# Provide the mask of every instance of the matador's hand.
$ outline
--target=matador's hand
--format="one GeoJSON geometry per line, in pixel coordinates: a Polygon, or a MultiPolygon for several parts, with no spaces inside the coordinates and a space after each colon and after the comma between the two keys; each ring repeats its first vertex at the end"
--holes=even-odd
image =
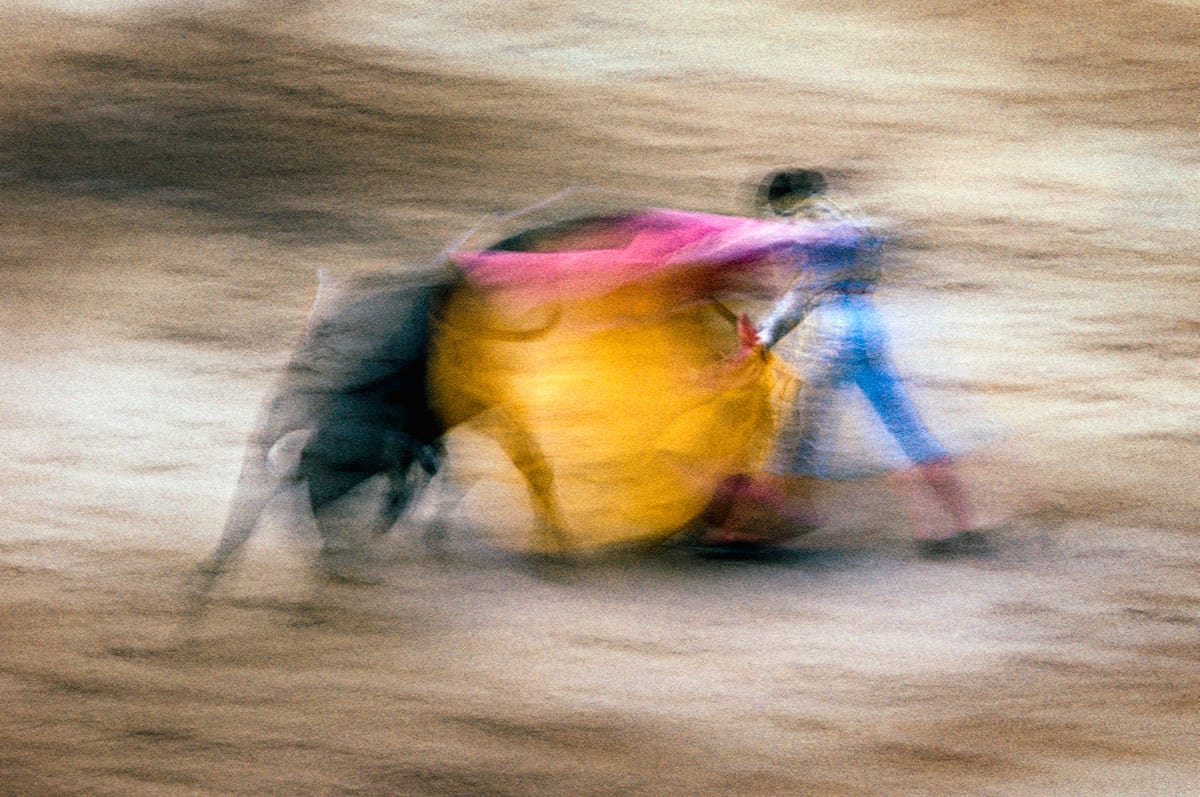
{"type": "Polygon", "coordinates": [[[741,353],[745,355],[755,348],[761,345],[761,340],[758,332],[749,319],[747,315],[744,314],[739,317],[737,324],[737,328],[741,349],[741,353]]]}

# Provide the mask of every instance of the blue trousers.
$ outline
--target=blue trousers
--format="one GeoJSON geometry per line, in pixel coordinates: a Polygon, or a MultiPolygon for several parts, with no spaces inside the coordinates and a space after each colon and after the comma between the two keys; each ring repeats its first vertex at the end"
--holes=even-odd
{"type": "Polygon", "coordinates": [[[833,433],[838,400],[845,388],[854,386],[861,392],[906,457],[915,464],[946,456],[946,452],[926,427],[893,365],[887,335],[877,310],[866,294],[838,294],[815,308],[808,321],[815,326],[804,369],[805,388],[785,419],[780,440],[767,469],[782,474],[823,475],[825,470],[821,442],[833,433]]]}

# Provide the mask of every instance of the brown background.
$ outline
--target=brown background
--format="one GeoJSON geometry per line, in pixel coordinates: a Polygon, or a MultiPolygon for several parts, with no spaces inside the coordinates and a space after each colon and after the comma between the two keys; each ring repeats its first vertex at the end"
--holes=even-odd
{"type": "Polygon", "coordinates": [[[1178,795],[1195,793],[1200,693],[1196,258],[1200,10],[1186,2],[845,2],[577,3],[244,2],[186,12],[145,4],[89,16],[12,3],[0,15],[0,368],[0,795],[786,794],[823,795],[1178,795]],[[895,322],[902,366],[948,434],[984,420],[1004,433],[964,462],[976,502],[997,527],[998,551],[988,560],[933,564],[913,557],[900,508],[881,482],[831,485],[824,498],[831,522],[787,562],[715,564],[670,553],[610,557],[547,580],[493,549],[491,532],[525,525],[529,511],[487,444],[462,434],[456,464],[470,487],[446,556],[433,556],[409,527],[397,530],[382,586],[322,590],[305,573],[305,544],[274,521],[186,646],[177,636],[181,583],[216,538],[256,409],[301,326],[316,267],[344,272],[424,263],[486,212],[515,209],[574,183],[638,193],[654,203],[741,213],[759,174],[789,162],[824,166],[844,193],[907,233],[879,299],[895,322]],[[959,399],[981,416],[937,415],[959,399]]]}

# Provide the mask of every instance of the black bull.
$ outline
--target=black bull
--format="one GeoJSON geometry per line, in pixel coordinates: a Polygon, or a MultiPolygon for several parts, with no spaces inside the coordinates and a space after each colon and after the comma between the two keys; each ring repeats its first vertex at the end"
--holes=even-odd
{"type": "MultiPolygon", "coordinates": [[[[502,433],[493,435],[525,479],[542,522],[542,530],[560,550],[568,548],[553,495],[551,470],[532,435],[501,407],[490,406],[482,396],[474,403],[456,402],[458,415],[450,417],[436,410],[427,379],[435,327],[445,331],[442,311],[448,300],[473,301],[471,289],[457,279],[441,274],[375,273],[334,283],[323,275],[305,333],[268,398],[253,431],[220,541],[211,556],[200,566],[193,599],[202,606],[216,580],[247,543],[271,503],[287,485],[303,482],[321,540],[318,563],[330,577],[345,576],[358,551],[341,523],[338,501],[368,479],[384,475],[388,486],[372,525],[381,532],[392,526],[444,460],[443,438],[448,430],[490,409],[502,433]],[[281,461],[297,446],[301,450],[290,466],[281,461]]],[[[514,339],[537,337],[547,326],[530,330],[465,330],[466,335],[484,333],[514,339]]]]}
{"type": "MultiPolygon", "coordinates": [[[[554,307],[528,326],[512,329],[510,321],[491,321],[486,294],[480,294],[455,271],[385,272],[351,278],[336,286],[324,276],[304,335],[267,402],[252,435],[219,546],[199,569],[193,598],[202,607],[216,580],[250,538],[269,505],[287,484],[304,483],[321,541],[318,563],[330,576],[339,577],[358,552],[339,514],[339,500],[369,479],[385,475],[388,486],[372,524],[380,531],[391,527],[444,460],[443,439],[449,429],[472,419],[486,417],[485,431],[496,440],[523,477],[540,520],[541,549],[567,552],[572,548],[555,495],[553,471],[519,408],[498,403],[487,385],[442,385],[452,396],[448,402],[434,393],[429,377],[439,344],[463,335],[514,341],[537,339],[559,322],[554,307]],[[486,319],[478,329],[462,329],[456,319],[486,319]],[[297,447],[301,453],[289,467],[281,462],[297,447]],[[485,310],[461,312],[465,302],[485,310]]],[[[636,217],[622,214],[587,217],[525,231],[492,245],[492,250],[555,251],[624,246],[638,227],[625,224],[636,217]]],[[[732,322],[737,319],[713,299],[697,294],[732,322]]],[[[709,265],[721,266],[720,256],[709,265]]]]}

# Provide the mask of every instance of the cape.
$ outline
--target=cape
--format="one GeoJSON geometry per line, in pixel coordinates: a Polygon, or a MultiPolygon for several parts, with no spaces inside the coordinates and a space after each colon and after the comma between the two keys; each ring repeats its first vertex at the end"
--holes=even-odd
{"type": "MultiPolygon", "coordinates": [[[[858,233],[848,224],[782,222],[654,208],[570,220],[517,233],[482,249],[455,251],[449,257],[462,272],[465,287],[452,295],[435,324],[430,365],[431,394],[438,412],[450,419],[478,415],[491,419],[489,433],[502,439],[508,429],[529,439],[510,441],[517,452],[531,440],[552,467],[552,489],[572,546],[578,549],[657,540],[675,534],[705,509],[717,486],[730,475],[755,470],[764,457],[777,429],[777,410],[796,390],[796,377],[777,359],[763,351],[740,357],[735,318],[723,300],[763,282],[769,269],[804,263],[806,252],[853,242],[858,233]]],[[[518,534],[506,545],[528,549],[543,544],[518,534]]]]}

